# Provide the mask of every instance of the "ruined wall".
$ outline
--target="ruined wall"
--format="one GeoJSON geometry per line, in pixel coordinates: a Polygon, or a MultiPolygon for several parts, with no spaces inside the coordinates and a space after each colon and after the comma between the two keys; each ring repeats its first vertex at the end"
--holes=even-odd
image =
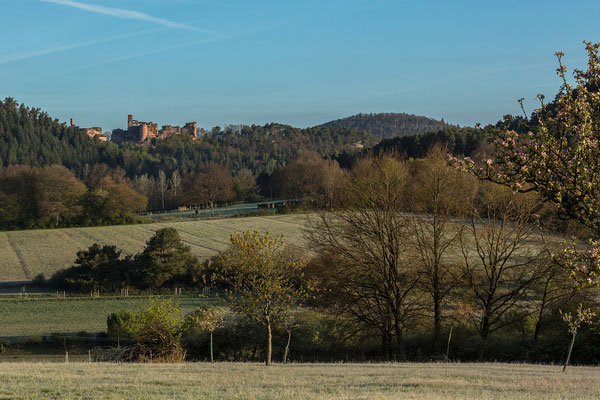
{"type": "Polygon", "coordinates": [[[112,140],[116,142],[131,141],[135,141],[141,143],[147,142],[149,139],[156,138],[165,138],[174,135],[185,134],[189,135],[193,138],[197,138],[197,123],[193,122],[187,123],[182,129],[178,126],[164,125],[159,131],[157,123],[139,121],[134,119],[132,114],[129,113],[127,123],[127,130],[117,129],[113,130],[112,135],[112,140]]]}

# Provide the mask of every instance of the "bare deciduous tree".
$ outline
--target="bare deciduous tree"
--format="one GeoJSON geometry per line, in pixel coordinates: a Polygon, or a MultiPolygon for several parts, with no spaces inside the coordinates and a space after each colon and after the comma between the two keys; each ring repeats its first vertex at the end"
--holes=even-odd
{"type": "Polygon", "coordinates": [[[166,194],[168,187],[168,183],[166,175],[163,170],[160,170],[156,181],[161,200],[161,204],[163,211],[165,208],[165,200],[166,194]]]}
{"type": "Polygon", "coordinates": [[[522,313],[509,313],[515,309],[544,274],[548,267],[545,249],[539,244],[536,227],[532,222],[535,218],[534,212],[538,204],[534,196],[519,195],[507,188],[492,184],[486,183],[481,185],[481,191],[479,200],[471,215],[468,225],[460,239],[461,250],[463,255],[463,273],[470,290],[476,312],[472,316],[480,335],[484,340],[488,338],[489,334],[509,324],[516,322],[514,318],[523,317],[522,313]]]}
{"type": "Polygon", "coordinates": [[[181,187],[182,183],[181,176],[178,170],[174,170],[169,181],[169,185],[171,190],[172,197],[172,201],[176,207],[179,203],[179,197],[181,194],[181,187]]]}
{"type": "Polygon", "coordinates": [[[404,165],[390,154],[361,159],[352,171],[352,180],[345,192],[342,209],[335,212],[323,212],[309,222],[308,235],[312,244],[326,262],[326,275],[322,282],[334,293],[331,299],[338,312],[342,312],[354,319],[366,328],[378,327],[382,333],[384,352],[389,355],[389,340],[391,332],[395,333],[399,359],[405,359],[403,334],[405,327],[419,308],[416,288],[420,278],[414,262],[411,258],[408,243],[409,232],[407,218],[403,213],[404,201],[403,197],[407,178],[407,171],[404,165]]]}
{"type": "Polygon", "coordinates": [[[187,175],[184,181],[184,185],[188,201],[205,204],[213,208],[216,202],[223,201],[227,201],[233,198],[234,194],[233,189],[233,180],[229,168],[212,162],[203,165],[202,168],[187,175]]]}
{"type": "Polygon", "coordinates": [[[459,270],[456,259],[459,254],[458,237],[462,226],[453,219],[463,215],[473,202],[476,193],[477,183],[473,177],[463,173],[448,165],[445,158],[446,152],[442,147],[436,146],[430,150],[426,159],[417,161],[410,192],[410,208],[414,215],[410,216],[412,243],[419,263],[422,277],[420,285],[430,298],[434,324],[434,342],[438,342],[442,321],[442,309],[448,297],[459,281],[459,270]]]}

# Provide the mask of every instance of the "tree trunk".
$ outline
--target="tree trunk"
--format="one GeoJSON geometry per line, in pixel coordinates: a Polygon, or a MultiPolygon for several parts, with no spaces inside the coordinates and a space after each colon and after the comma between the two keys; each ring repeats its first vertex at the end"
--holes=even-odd
{"type": "Polygon", "coordinates": [[[289,349],[291,338],[292,332],[290,329],[288,332],[288,339],[284,352],[283,360],[283,364],[284,364],[288,361],[287,360],[289,349]]]}
{"type": "Polygon", "coordinates": [[[400,361],[406,361],[405,346],[404,348],[403,332],[399,321],[396,318],[395,323],[395,327],[396,335],[398,350],[398,356],[400,361]]]}
{"type": "Polygon", "coordinates": [[[267,323],[267,335],[268,333],[267,342],[267,346],[266,365],[267,366],[271,365],[272,349],[272,334],[271,325],[270,323],[271,322],[267,323]]]}
{"type": "Polygon", "coordinates": [[[211,363],[214,363],[213,352],[213,333],[211,330],[210,335],[210,359],[211,363]]]}
{"type": "Polygon", "coordinates": [[[567,356],[564,367],[563,366],[562,372],[565,372],[569,364],[572,351],[573,348],[576,335],[577,334],[573,334],[572,337],[569,347],[568,353],[567,356]]]}
{"type": "Polygon", "coordinates": [[[482,320],[480,327],[481,328],[480,332],[480,336],[483,340],[483,342],[482,346],[479,350],[479,361],[483,361],[485,358],[487,354],[488,339],[490,327],[488,315],[485,315],[482,320]]]}
{"type": "Polygon", "coordinates": [[[549,280],[548,278],[545,284],[543,295],[541,301],[540,309],[537,320],[535,325],[534,340],[536,342],[538,341],[539,331],[540,333],[543,314],[545,307],[547,296],[548,287],[550,282],[550,278],[549,280]]]}
{"type": "Polygon", "coordinates": [[[434,311],[434,343],[437,348],[438,346],[439,338],[441,330],[441,307],[439,297],[439,293],[437,293],[437,289],[434,289],[433,303],[434,311]]]}
{"type": "Polygon", "coordinates": [[[490,327],[488,314],[485,314],[481,322],[480,329],[480,335],[482,339],[487,340],[489,333],[490,327]]]}
{"type": "Polygon", "coordinates": [[[451,341],[452,336],[453,326],[451,326],[449,333],[447,345],[446,352],[446,359],[449,360],[449,353],[451,341]]]}
{"type": "Polygon", "coordinates": [[[389,325],[385,324],[384,325],[381,331],[382,335],[382,354],[385,360],[389,361],[391,356],[390,351],[390,338],[388,326],[389,325]]]}

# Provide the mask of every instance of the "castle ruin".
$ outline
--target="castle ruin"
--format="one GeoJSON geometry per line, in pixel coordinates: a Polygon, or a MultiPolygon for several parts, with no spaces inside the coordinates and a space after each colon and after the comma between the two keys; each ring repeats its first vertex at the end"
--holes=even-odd
{"type": "Polygon", "coordinates": [[[144,122],[135,120],[132,114],[128,115],[127,130],[119,129],[115,129],[112,131],[111,140],[118,143],[125,141],[143,143],[148,143],[152,138],[163,139],[175,135],[185,135],[190,137],[195,140],[197,137],[197,122],[191,122],[187,123],[182,127],[178,126],[164,125],[159,131],[157,123],[151,122],[144,122]]]}
{"type": "Polygon", "coordinates": [[[70,120],[70,127],[78,130],[86,134],[91,138],[96,138],[102,141],[107,141],[108,139],[103,133],[101,127],[80,128],[80,127],[74,124],[74,121],[72,117],[70,120]]]}

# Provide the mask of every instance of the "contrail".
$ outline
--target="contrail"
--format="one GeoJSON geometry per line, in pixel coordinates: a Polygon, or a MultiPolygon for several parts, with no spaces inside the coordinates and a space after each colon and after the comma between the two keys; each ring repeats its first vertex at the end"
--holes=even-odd
{"type": "MultiPolygon", "coordinates": [[[[269,27],[260,27],[255,29],[230,35],[220,35],[208,38],[182,43],[167,47],[157,48],[151,50],[140,52],[103,60],[67,70],[62,70],[59,74],[45,75],[48,76],[59,76],[99,66],[144,56],[168,51],[176,49],[204,44],[243,37],[269,29],[269,27]]],[[[35,81],[36,80],[42,78],[42,76],[36,76],[19,82],[23,83],[35,81]]]]}
{"type": "Polygon", "coordinates": [[[89,64],[78,67],[69,70],[63,71],[67,73],[74,72],[98,66],[126,60],[134,58],[163,52],[185,47],[188,47],[202,44],[209,43],[221,40],[226,39],[226,37],[213,37],[189,42],[181,43],[176,45],[160,48],[153,49],[147,51],[130,54],[123,56],[112,58],[89,64]]]}
{"type": "Polygon", "coordinates": [[[113,63],[139,57],[173,50],[181,48],[204,44],[243,37],[269,29],[269,27],[260,27],[258,28],[235,34],[227,35],[221,35],[209,38],[202,39],[194,41],[186,42],[174,45],[131,54],[99,61],[94,63],[88,64],[64,71],[62,73],[70,73],[94,67],[113,63]]]}
{"type": "Polygon", "coordinates": [[[24,53],[16,54],[8,57],[0,58],[0,65],[19,61],[37,57],[70,50],[90,46],[101,43],[129,38],[148,34],[158,32],[166,28],[157,28],[155,29],[125,34],[110,36],[78,43],[68,44],[51,48],[42,49],[24,53]]]}
{"type": "Polygon", "coordinates": [[[144,13],[132,10],[88,4],[70,0],[39,0],[45,2],[68,6],[100,14],[108,15],[119,18],[139,20],[161,25],[172,28],[194,31],[200,32],[216,36],[216,33],[211,31],[199,28],[185,24],[161,18],[154,17],[144,13]]]}

